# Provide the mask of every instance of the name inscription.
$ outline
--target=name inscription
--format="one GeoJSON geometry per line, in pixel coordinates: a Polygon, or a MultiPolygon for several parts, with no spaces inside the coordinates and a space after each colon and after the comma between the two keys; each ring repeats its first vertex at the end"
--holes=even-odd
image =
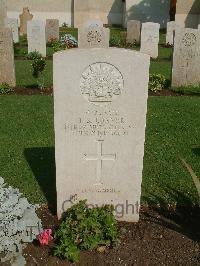
{"type": "Polygon", "coordinates": [[[85,112],[82,116],[78,117],[75,121],[71,122],[66,122],[65,125],[65,130],[66,132],[75,136],[95,136],[99,138],[106,136],[125,136],[129,134],[129,130],[135,127],[129,123],[127,118],[122,115],[117,111],[110,110],[106,111],[99,111],[95,110],[93,111],[89,111],[85,112]]]}

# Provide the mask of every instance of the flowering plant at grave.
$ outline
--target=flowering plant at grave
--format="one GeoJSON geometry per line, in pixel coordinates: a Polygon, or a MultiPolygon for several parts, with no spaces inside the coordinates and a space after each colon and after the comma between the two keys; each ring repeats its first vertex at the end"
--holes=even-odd
{"type": "Polygon", "coordinates": [[[52,231],[51,229],[47,229],[45,230],[38,235],[37,238],[39,241],[41,245],[48,245],[49,241],[53,240],[53,239],[52,235],[51,237],[52,231]]]}
{"type": "Polygon", "coordinates": [[[149,81],[149,90],[153,92],[157,92],[163,90],[161,89],[165,88],[166,84],[166,80],[165,76],[161,75],[162,74],[158,74],[152,73],[154,74],[150,74],[149,81]]]}
{"type": "Polygon", "coordinates": [[[59,41],[57,38],[53,37],[49,37],[47,41],[47,46],[52,47],[53,47],[53,45],[59,41]]]}
{"type": "Polygon", "coordinates": [[[60,38],[60,41],[62,45],[68,48],[68,49],[73,48],[78,46],[78,43],[75,37],[74,37],[70,34],[66,34],[60,38]]]}

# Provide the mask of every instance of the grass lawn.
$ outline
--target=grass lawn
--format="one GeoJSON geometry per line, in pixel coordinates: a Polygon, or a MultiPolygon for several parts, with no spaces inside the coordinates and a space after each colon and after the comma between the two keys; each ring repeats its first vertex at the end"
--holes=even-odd
{"type": "Polygon", "coordinates": [[[153,61],[152,59],[150,66],[150,74],[157,73],[155,74],[160,74],[164,75],[166,79],[171,80],[171,64],[173,64],[169,61],[153,61]]]}
{"type": "MultiPolygon", "coordinates": [[[[197,193],[190,176],[185,170],[180,161],[179,157],[184,158],[192,167],[196,173],[200,178],[200,138],[199,134],[200,130],[200,97],[150,97],[148,101],[148,112],[146,138],[142,192],[142,203],[158,203],[181,204],[192,203],[198,203],[198,198],[197,193]]],[[[1,133],[0,144],[1,150],[0,157],[0,173],[11,186],[18,187],[26,196],[32,202],[43,203],[48,202],[51,207],[54,203],[56,198],[55,193],[54,144],[53,119],[53,98],[49,96],[0,96],[0,113],[1,133]]]]}
{"type": "MultiPolygon", "coordinates": [[[[159,46],[159,57],[155,60],[151,60],[150,73],[160,73],[164,75],[168,80],[171,80],[171,70],[172,48],[166,48],[159,46]]],[[[31,61],[26,60],[15,60],[16,68],[16,73],[17,87],[33,87],[37,86],[37,80],[32,77],[31,66],[31,61]]],[[[44,83],[45,87],[53,86],[52,75],[53,77],[52,70],[52,60],[47,60],[47,65],[46,69],[44,73],[44,83]]],[[[27,54],[27,47],[25,46],[26,42],[26,38],[20,37],[20,47],[16,47],[15,52],[15,56],[22,56],[27,54]]],[[[122,43],[125,43],[126,37],[126,30],[119,28],[111,28],[111,38],[114,36],[121,36],[119,37],[122,41],[122,43]]],[[[76,38],[78,37],[78,33],[77,29],[71,28],[60,28],[60,36],[66,33],[72,34],[76,38]]],[[[160,44],[165,44],[165,34],[161,33],[160,36],[160,44]]],[[[47,47],[47,55],[49,56],[53,55],[53,50],[51,47],[47,47]]],[[[140,47],[134,47],[133,49],[138,51],[140,47]]]]}
{"type": "Polygon", "coordinates": [[[194,86],[196,85],[185,87],[172,87],[171,90],[175,92],[180,92],[184,94],[192,94],[190,93],[200,95],[200,84],[198,85],[194,86]]]}
{"type": "MultiPolygon", "coordinates": [[[[33,87],[37,86],[37,79],[36,79],[32,76],[32,72],[31,61],[29,60],[15,60],[16,76],[17,83],[17,87],[33,87]]],[[[166,78],[170,80],[171,78],[171,62],[169,61],[162,61],[156,62],[158,61],[152,61],[151,64],[150,69],[150,73],[158,73],[163,74],[166,78]]],[[[47,87],[52,86],[53,82],[53,64],[51,60],[47,60],[47,65],[44,74],[45,87],[47,87]]]]}
{"type": "MultiPolygon", "coordinates": [[[[38,79],[35,79],[32,75],[32,69],[31,65],[32,61],[30,60],[15,60],[16,79],[17,85],[15,86],[20,87],[36,87],[38,79]]],[[[44,73],[44,81],[45,87],[47,87],[52,86],[53,82],[53,71],[52,67],[53,63],[52,60],[46,60],[46,67],[44,73]]]]}

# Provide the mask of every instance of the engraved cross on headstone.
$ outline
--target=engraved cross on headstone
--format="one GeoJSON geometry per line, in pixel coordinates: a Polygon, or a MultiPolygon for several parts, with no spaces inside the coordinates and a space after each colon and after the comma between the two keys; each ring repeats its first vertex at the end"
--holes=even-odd
{"type": "Polygon", "coordinates": [[[97,180],[97,184],[102,184],[102,171],[103,161],[115,161],[116,159],[116,154],[103,154],[102,150],[103,146],[103,140],[97,140],[97,155],[89,155],[85,154],[85,159],[88,161],[97,161],[97,169],[96,174],[97,180]]]}

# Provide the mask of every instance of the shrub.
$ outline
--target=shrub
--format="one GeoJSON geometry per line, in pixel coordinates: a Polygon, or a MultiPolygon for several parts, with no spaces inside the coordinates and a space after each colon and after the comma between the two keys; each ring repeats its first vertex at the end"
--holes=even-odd
{"type": "Polygon", "coordinates": [[[31,52],[27,55],[27,59],[29,60],[33,60],[42,58],[42,56],[39,52],[35,50],[36,51],[31,52]]]}
{"type": "Polygon", "coordinates": [[[61,41],[56,40],[51,43],[51,47],[53,48],[54,52],[59,52],[57,51],[63,50],[66,48],[64,47],[63,46],[60,42],[61,41]]]}
{"type": "Polygon", "coordinates": [[[163,75],[159,74],[150,74],[149,85],[149,90],[155,92],[161,91],[166,85],[166,79],[163,75]]]}
{"type": "Polygon", "coordinates": [[[44,71],[46,64],[46,62],[44,58],[36,58],[38,59],[34,59],[32,64],[31,65],[33,69],[32,75],[36,78],[40,77],[39,76],[39,74],[40,74],[44,71]]]}
{"type": "Polygon", "coordinates": [[[67,28],[68,28],[68,25],[65,21],[62,25],[62,27],[67,28]]]}
{"type": "Polygon", "coordinates": [[[0,94],[6,94],[10,92],[13,92],[13,88],[9,86],[10,85],[6,83],[2,83],[1,85],[0,83],[0,94]]]}
{"type": "Polygon", "coordinates": [[[126,42],[125,37],[124,39],[121,35],[117,34],[115,35],[113,35],[110,40],[110,46],[113,47],[124,47],[126,46],[126,42]]]}
{"type": "Polygon", "coordinates": [[[53,47],[53,44],[59,41],[58,39],[54,37],[51,37],[48,39],[47,46],[52,47],[53,47]]]}
{"type": "Polygon", "coordinates": [[[113,210],[112,206],[109,206],[90,208],[86,205],[86,200],[82,201],[68,209],[65,214],[65,217],[59,227],[54,236],[55,236],[57,243],[55,247],[54,254],[59,257],[68,259],[69,260],[75,262],[79,261],[80,257],[80,250],[94,249],[98,247],[98,245],[103,245],[109,247],[113,245],[117,241],[119,234],[116,221],[113,214],[113,210]]]}

